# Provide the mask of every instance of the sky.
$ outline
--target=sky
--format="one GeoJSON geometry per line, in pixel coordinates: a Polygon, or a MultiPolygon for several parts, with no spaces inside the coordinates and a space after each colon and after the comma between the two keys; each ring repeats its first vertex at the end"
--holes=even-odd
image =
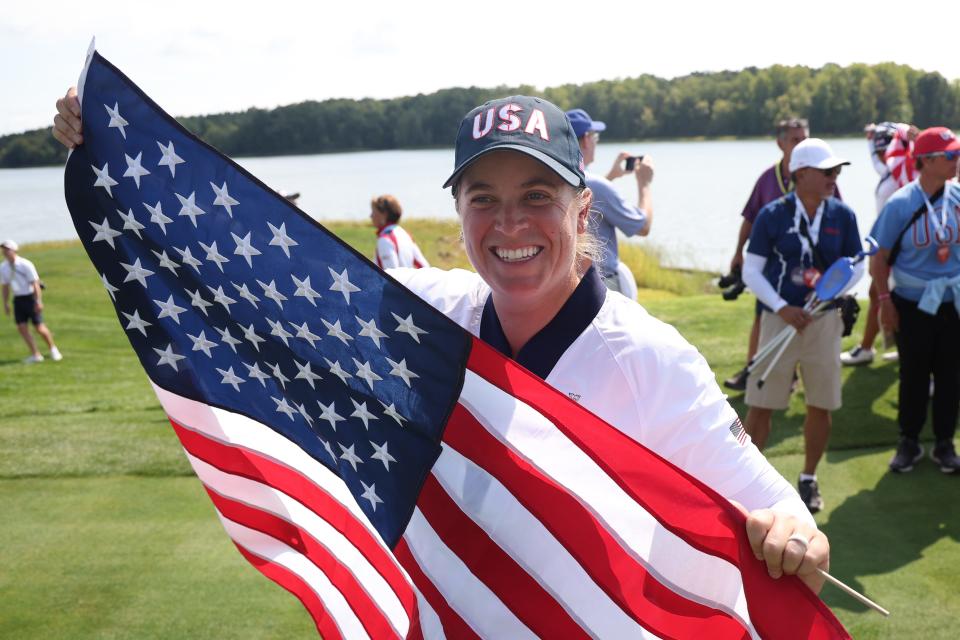
{"type": "MultiPolygon", "coordinates": [[[[8,3],[0,20],[0,135],[47,126],[53,120],[55,99],[77,80],[90,39],[96,35],[97,49],[173,115],[196,115],[330,98],[390,98],[458,86],[532,85],[538,88],[649,74],[670,78],[691,73],[777,64],[874,63],[891,61],[941,73],[950,80],[960,78],[960,59],[955,32],[934,33],[918,15],[917,32],[924,39],[915,44],[901,2],[824,2],[819,0],[779,5],[768,0],[736,2],[508,0],[461,2],[356,0],[344,2],[169,0],[160,3],[92,1],[85,5],[54,0],[8,3]]],[[[956,24],[956,3],[932,0],[918,6],[928,17],[956,24]]]]}

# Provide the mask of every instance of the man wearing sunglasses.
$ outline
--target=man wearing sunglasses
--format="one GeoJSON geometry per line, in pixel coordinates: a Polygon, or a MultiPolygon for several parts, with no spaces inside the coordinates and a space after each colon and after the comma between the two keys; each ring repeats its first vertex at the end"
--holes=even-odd
{"type": "MultiPolygon", "coordinates": [[[[840,361],[842,322],[838,309],[830,309],[815,317],[803,308],[817,278],[839,258],[855,256],[862,247],[854,211],[835,196],[837,178],[847,161],[835,156],[827,143],[817,138],[808,138],[794,147],[788,164],[796,189],[762,208],[752,228],[743,267],[743,280],[763,305],[759,343],[761,347],[790,324],[800,332],[788,345],[760,387],[758,375],[748,377],[745,401],[749,408],[745,426],[758,448],[763,449],[770,433],[773,411],[787,408],[793,374],[798,366],[805,390],[807,409],[804,425],[805,461],[798,483],[799,494],[812,514],[823,508],[816,476],[816,467],[825,451],[831,427],[831,412],[841,407],[840,361]]],[[[863,273],[861,262],[853,277],[853,282],[863,273]]]]}
{"type": "Polygon", "coordinates": [[[896,192],[888,201],[875,224],[873,234],[881,248],[871,260],[871,274],[877,287],[882,326],[895,332],[900,359],[899,376],[898,419],[900,438],[896,452],[888,465],[892,472],[909,472],[924,454],[918,439],[926,420],[930,378],[933,374],[932,425],[936,441],[930,455],[943,473],[956,473],[960,465],[953,441],[960,411],[960,231],[960,188],[955,182],[960,164],[960,140],[946,127],[932,127],[921,132],[914,142],[914,155],[919,178],[896,192]],[[892,291],[888,290],[888,278],[892,268],[895,285],[892,291]]]}

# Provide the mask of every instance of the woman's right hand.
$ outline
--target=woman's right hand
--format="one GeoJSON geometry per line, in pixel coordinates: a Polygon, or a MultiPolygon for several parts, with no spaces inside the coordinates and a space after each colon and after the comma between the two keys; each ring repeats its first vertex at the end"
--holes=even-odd
{"type": "Polygon", "coordinates": [[[896,308],[888,293],[887,297],[880,300],[879,324],[885,332],[894,332],[898,330],[899,326],[899,316],[896,308]]]}
{"type": "Polygon", "coordinates": [[[83,143],[81,115],[81,109],[77,94],[76,87],[70,87],[64,96],[56,101],[57,114],[54,119],[53,137],[67,148],[72,149],[83,143]]]}

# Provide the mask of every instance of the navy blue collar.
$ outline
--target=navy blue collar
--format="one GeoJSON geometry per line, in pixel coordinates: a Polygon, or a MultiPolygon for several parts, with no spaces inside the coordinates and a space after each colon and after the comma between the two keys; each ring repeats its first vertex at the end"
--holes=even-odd
{"type": "MultiPolygon", "coordinates": [[[[514,359],[520,364],[544,380],[548,376],[565,351],[583,332],[597,315],[605,300],[607,289],[595,268],[591,266],[575,290],[557,313],[555,317],[525,344],[514,359]]],[[[512,352],[497,315],[491,294],[483,307],[480,329],[480,338],[511,359],[512,352]]]]}

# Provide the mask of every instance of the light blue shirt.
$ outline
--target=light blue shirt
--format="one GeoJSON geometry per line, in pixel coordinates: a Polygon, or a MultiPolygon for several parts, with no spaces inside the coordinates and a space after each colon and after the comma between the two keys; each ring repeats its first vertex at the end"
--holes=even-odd
{"type": "Polygon", "coordinates": [[[590,217],[589,230],[598,240],[603,248],[602,258],[597,261],[597,267],[604,278],[617,277],[618,250],[616,230],[620,229],[626,236],[632,236],[644,230],[647,225],[647,217],[645,212],[635,204],[629,204],[615,187],[612,182],[603,177],[586,173],[586,185],[592,190],[594,199],[590,217]]]}

